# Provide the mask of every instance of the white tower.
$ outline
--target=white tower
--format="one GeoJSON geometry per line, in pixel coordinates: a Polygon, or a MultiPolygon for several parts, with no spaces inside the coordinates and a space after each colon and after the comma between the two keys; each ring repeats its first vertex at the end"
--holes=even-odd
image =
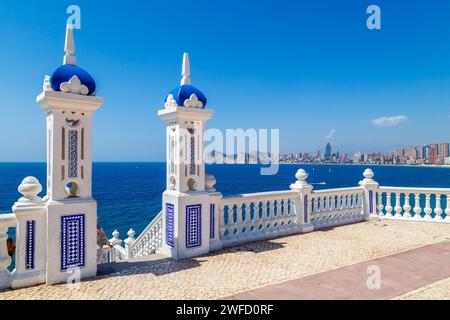
{"type": "Polygon", "coordinates": [[[92,116],[103,102],[103,98],[96,96],[94,79],[84,70],[76,65],[75,48],[72,28],[67,25],[63,65],[56,69],[51,76],[45,76],[42,94],[37,97],[37,101],[45,111],[47,122],[47,194],[45,199],[47,204],[47,276],[46,283],[51,284],[66,281],[72,270],[76,270],[82,278],[96,276],[96,251],[97,209],[96,201],[92,197],[92,116]]]}
{"type": "Polygon", "coordinates": [[[159,111],[158,115],[166,123],[167,147],[166,190],[163,194],[163,253],[177,259],[193,256],[209,252],[210,229],[209,196],[205,188],[205,165],[203,159],[203,136],[206,121],[212,117],[212,110],[205,109],[207,101],[202,92],[191,85],[189,56],[184,52],[183,59],[181,84],[171,91],[166,98],[164,109],[159,111]]]}

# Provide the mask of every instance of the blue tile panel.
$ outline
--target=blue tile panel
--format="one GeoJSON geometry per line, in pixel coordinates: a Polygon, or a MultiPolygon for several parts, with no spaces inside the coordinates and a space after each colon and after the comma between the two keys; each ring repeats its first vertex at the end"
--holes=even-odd
{"type": "Polygon", "coordinates": [[[174,205],[166,202],[166,242],[168,246],[173,247],[174,247],[174,205]]]}
{"type": "Polygon", "coordinates": [[[31,221],[26,221],[26,240],[25,261],[25,269],[28,270],[34,269],[35,265],[35,239],[36,225],[36,221],[34,220],[29,220],[31,221]]]}
{"type": "Polygon", "coordinates": [[[77,177],[78,169],[78,131],[76,130],[69,130],[69,134],[68,155],[68,177],[71,178],[75,178],[77,177]]]}
{"type": "Polygon", "coordinates": [[[308,197],[309,196],[305,195],[304,200],[304,223],[307,223],[308,221],[308,197]]]}
{"type": "Polygon", "coordinates": [[[61,216],[61,271],[65,271],[69,269],[85,266],[86,244],[85,234],[86,236],[85,223],[85,214],[75,214],[77,215],[61,216]]]}
{"type": "Polygon", "coordinates": [[[215,206],[214,204],[210,204],[210,239],[214,239],[215,231],[215,224],[214,226],[215,219],[214,221],[215,206]]]}
{"type": "Polygon", "coordinates": [[[186,206],[186,247],[191,248],[201,246],[201,204],[192,205],[186,206]]]}

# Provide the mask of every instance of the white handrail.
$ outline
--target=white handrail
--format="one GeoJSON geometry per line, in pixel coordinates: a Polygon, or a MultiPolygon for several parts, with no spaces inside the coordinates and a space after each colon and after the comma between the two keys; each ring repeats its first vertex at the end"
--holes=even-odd
{"type": "Polygon", "coordinates": [[[386,192],[390,191],[395,192],[403,192],[405,191],[413,193],[420,193],[441,194],[450,194],[450,188],[429,188],[409,187],[400,187],[384,186],[380,186],[379,188],[382,192],[386,192]]]}
{"type": "Polygon", "coordinates": [[[150,230],[154,228],[157,223],[161,220],[162,220],[162,210],[161,210],[150,223],[140,234],[136,239],[130,246],[130,250],[132,250],[142,239],[150,230]]]}
{"type": "Polygon", "coordinates": [[[262,198],[264,200],[270,200],[278,198],[285,196],[292,197],[298,195],[298,192],[293,190],[285,190],[281,191],[273,191],[253,193],[239,194],[234,195],[226,196],[219,200],[219,203],[223,204],[233,202],[233,203],[240,202],[248,202],[253,200],[257,200],[262,198]]]}
{"type": "Polygon", "coordinates": [[[365,189],[361,187],[346,187],[344,188],[339,188],[327,189],[315,190],[313,191],[313,195],[316,194],[320,195],[321,194],[344,193],[349,192],[347,193],[351,193],[355,191],[362,191],[365,189]]]}

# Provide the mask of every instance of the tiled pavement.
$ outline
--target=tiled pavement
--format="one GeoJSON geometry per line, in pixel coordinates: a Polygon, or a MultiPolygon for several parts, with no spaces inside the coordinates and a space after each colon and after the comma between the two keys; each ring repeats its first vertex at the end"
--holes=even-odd
{"type": "MultiPolygon", "coordinates": [[[[43,285],[15,290],[0,291],[0,299],[168,299],[214,299],[226,297],[291,280],[298,281],[308,281],[305,277],[344,267],[395,254],[428,245],[450,240],[450,226],[446,224],[439,224],[415,222],[385,221],[380,223],[367,222],[304,234],[246,244],[226,249],[219,252],[196,258],[176,261],[167,259],[136,261],[101,266],[102,275],[95,278],[82,281],[79,288],[72,289],[65,284],[50,286],[43,285]]],[[[420,278],[414,286],[404,287],[404,290],[414,290],[412,298],[424,296],[438,298],[443,298],[450,290],[449,282],[441,282],[420,291],[418,287],[428,285],[437,279],[442,279],[445,275],[426,269],[431,276],[422,283],[420,278]]],[[[396,283],[388,282],[396,269],[382,266],[381,275],[385,285],[394,290],[396,283]]],[[[422,262],[419,268],[435,268],[432,263],[426,264],[436,252],[426,252],[418,258],[422,262]]],[[[416,270],[408,270],[413,265],[405,265],[405,273],[399,275],[399,284],[415,274],[416,270]]],[[[449,259],[441,258],[442,273],[449,266],[449,259]]],[[[340,279],[336,278],[335,283],[354,280],[345,277],[340,279]]],[[[352,275],[359,271],[352,266],[352,275]]],[[[388,297],[396,295],[392,290],[388,297]]],[[[364,267],[361,272],[367,277],[364,267]]],[[[360,278],[359,285],[364,285],[360,278]]]]}

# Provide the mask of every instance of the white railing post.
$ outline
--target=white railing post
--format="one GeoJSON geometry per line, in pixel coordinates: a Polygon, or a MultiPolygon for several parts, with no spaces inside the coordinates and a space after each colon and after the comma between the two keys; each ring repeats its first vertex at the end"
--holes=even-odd
{"type": "Polygon", "coordinates": [[[446,221],[450,221],[450,194],[446,194],[446,208],[444,212],[445,212],[446,216],[444,220],[446,221]]]}
{"type": "Polygon", "coordinates": [[[217,191],[214,187],[216,183],[215,177],[211,174],[205,174],[205,188],[209,195],[209,211],[210,219],[209,246],[211,251],[214,251],[222,249],[222,243],[220,239],[220,235],[221,229],[224,225],[224,217],[222,208],[220,208],[219,203],[220,199],[223,197],[222,193],[217,191]]]}
{"type": "Polygon", "coordinates": [[[358,183],[359,185],[364,188],[365,194],[365,198],[363,204],[363,210],[366,220],[378,220],[379,218],[376,209],[376,194],[378,190],[379,185],[373,178],[374,174],[371,169],[367,168],[363,173],[364,179],[358,183]]]}
{"type": "Polygon", "coordinates": [[[14,204],[13,209],[17,221],[16,234],[16,245],[15,268],[11,285],[12,288],[20,288],[45,283],[46,279],[46,268],[47,244],[46,246],[47,230],[46,209],[45,202],[37,195],[42,191],[42,187],[38,180],[34,177],[26,177],[19,186],[18,190],[23,196],[14,204]]]}
{"type": "Polygon", "coordinates": [[[435,215],[434,220],[438,221],[443,220],[441,214],[442,216],[443,211],[441,207],[441,195],[442,194],[438,193],[436,194],[435,195],[436,202],[436,206],[434,210],[435,215]]]}
{"type": "Polygon", "coordinates": [[[135,232],[132,228],[127,232],[128,238],[124,240],[125,245],[126,257],[128,259],[129,259],[133,258],[132,253],[130,250],[130,246],[134,243],[135,239],[135,232]]]}
{"type": "Polygon", "coordinates": [[[121,258],[117,255],[121,255],[120,254],[115,247],[116,245],[121,247],[122,243],[122,240],[118,237],[120,237],[120,233],[116,230],[114,230],[112,234],[113,238],[112,237],[109,241],[111,246],[112,246],[111,253],[111,260],[112,262],[121,260],[119,259],[121,258]]]}
{"type": "Polygon", "coordinates": [[[413,218],[417,220],[418,220],[422,219],[421,214],[422,210],[420,206],[420,193],[415,193],[414,196],[415,198],[413,212],[414,210],[414,214],[415,213],[413,218]]]}
{"type": "Polygon", "coordinates": [[[405,195],[405,197],[403,209],[404,211],[403,218],[411,218],[412,216],[410,212],[412,207],[411,206],[410,200],[410,196],[408,192],[406,192],[405,195]]]}
{"type": "Polygon", "coordinates": [[[7,242],[8,236],[7,232],[9,228],[14,227],[16,224],[15,214],[0,214],[0,290],[8,288],[11,286],[11,280],[12,278],[10,273],[7,269],[12,261],[11,257],[8,254],[7,242]]]}
{"type": "Polygon", "coordinates": [[[424,212],[425,214],[424,219],[429,220],[433,219],[431,217],[432,210],[433,211],[431,207],[431,197],[429,193],[425,194],[425,205],[424,212]]]}
{"type": "Polygon", "coordinates": [[[311,197],[313,186],[306,181],[308,174],[304,169],[298,169],[295,176],[297,178],[296,182],[290,185],[290,189],[298,192],[298,197],[293,199],[294,205],[293,204],[294,211],[296,218],[295,222],[301,233],[311,232],[314,228],[311,222],[311,207],[310,205],[311,201],[311,197]]]}

